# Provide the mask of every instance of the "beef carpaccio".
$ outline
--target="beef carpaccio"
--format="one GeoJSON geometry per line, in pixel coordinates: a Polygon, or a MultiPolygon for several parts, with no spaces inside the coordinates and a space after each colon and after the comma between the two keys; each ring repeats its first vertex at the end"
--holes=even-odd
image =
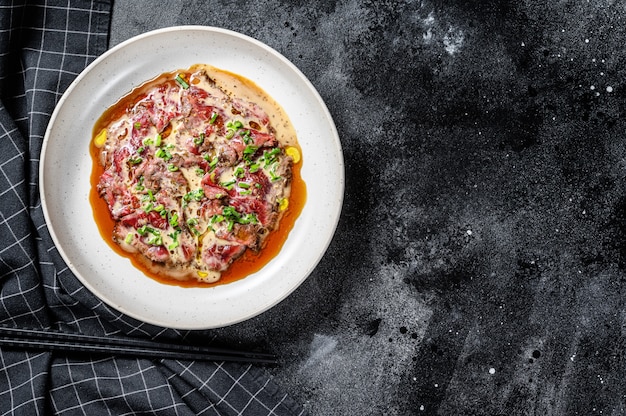
{"type": "Polygon", "coordinates": [[[97,193],[105,202],[114,225],[111,238],[125,251],[138,258],[154,272],[180,281],[217,282],[224,271],[249,249],[256,252],[263,249],[267,238],[277,227],[284,213],[288,210],[294,164],[300,163],[300,152],[294,130],[281,107],[250,81],[207,65],[195,65],[188,69],[164,74],[134,91],[105,114],[94,131],[93,145],[103,170],[97,181],[97,193]]]}

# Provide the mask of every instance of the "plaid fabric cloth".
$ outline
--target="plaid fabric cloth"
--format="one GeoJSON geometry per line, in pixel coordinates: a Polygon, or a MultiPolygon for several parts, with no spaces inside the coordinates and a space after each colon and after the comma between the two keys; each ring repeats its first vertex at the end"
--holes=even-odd
{"type": "MultiPolygon", "coordinates": [[[[46,127],[53,109],[70,83],[85,67],[107,48],[111,1],[97,0],[50,0],[44,1],[0,0],[0,325],[51,328],[97,335],[122,334],[159,339],[185,338],[189,333],[151,326],[134,320],[108,307],[87,291],[71,273],[60,257],[47,231],[41,207],[38,186],[39,157],[46,127]]],[[[82,414],[221,415],[290,415],[303,413],[301,408],[277,389],[264,369],[248,365],[160,360],[110,358],[86,359],[58,354],[0,349],[0,415],[82,414]]]]}

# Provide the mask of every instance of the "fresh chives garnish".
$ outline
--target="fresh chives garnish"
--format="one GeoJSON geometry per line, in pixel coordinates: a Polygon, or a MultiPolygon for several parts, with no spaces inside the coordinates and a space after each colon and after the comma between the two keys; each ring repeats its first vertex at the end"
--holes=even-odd
{"type": "Polygon", "coordinates": [[[235,181],[237,180],[233,179],[232,180],[225,182],[220,183],[220,185],[224,188],[228,189],[228,190],[232,189],[233,185],[237,182],[235,181]]]}
{"type": "Polygon", "coordinates": [[[169,215],[169,221],[168,219],[169,224],[173,227],[178,227],[179,223],[178,221],[179,217],[177,213],[175,212],[171,212],[169,215]]]}
{"type": "Polygon", "coordinates": [[[181,75],[180,73],[176,75],[175,79],[182,88],[186,90],[187,89],[189,88],[189,84],[188,83],[185,79],[182,74],[181,75]]]}
{"type": "Polygon", "coordinates": [[[204,190],[200,188],[194,191],[191,191],[184,195],[183,198],[186,201],[191,201],[189,200],[193,199],[196,201],[200,201],[204,196],[204,190]]]}
{"type": "Polygon", "coordinates": [[[204,142],[205,138],[205,134],[204,133],[200,133],[200,135],[196,138],[194,138],[194,144],[196,145],[200,145],[204,142]]]}
{"type": "Polygon", "coordinates": [[[173,240],[172,243],[168,247],[169,250],[172,250],[178,247],[179,246],[178,237],[179,233],[180,235],[180,231],[176,231],[167,235],[173,240]]]}
{"type": "Polygon", "coordinates": [[[274,171],[269,171],[271,181],[276,181],[280,179],[282,178],[278,175],[276,175],[274,171]]]}
{"type": "Polygon", "coordinates": [[[153,234],[146,240],[147,244],[158,246],[163,244],[161,235],[159,234],[153,234]]]}
{"type": "Polygon", "coordinates": [[[155,156],[163,159],[167,161],[169,161],[172,157],[172,156],[169,150],[163,148],[159,148],[155,153],[155,156]]]}

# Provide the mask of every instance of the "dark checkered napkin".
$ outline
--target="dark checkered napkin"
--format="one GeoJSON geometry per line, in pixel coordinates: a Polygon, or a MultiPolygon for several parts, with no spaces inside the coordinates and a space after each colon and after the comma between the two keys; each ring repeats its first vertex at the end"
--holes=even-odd
{"type": "MultiPolygon", "coordinates": [[[[59,329],[97,335],[123,334],[149,338],[177,339],[190,334],[141,323],[109,308],[82,286],[63,262],[51,239],[44,221],[38,189],[39,158],[46,127],[54,108],[69,85],[86,66],[107,49],[111,1],[83,0],[14,1],[0,0],[0,325],[59,329]]],[[[89,359],[42,352],[31,352],[0,349],[0,414],[73,414],[230,415],[287,415],[302,414],[302,409],[274,385],[264,369],[248,365],[103,357],[89,359]]]]}

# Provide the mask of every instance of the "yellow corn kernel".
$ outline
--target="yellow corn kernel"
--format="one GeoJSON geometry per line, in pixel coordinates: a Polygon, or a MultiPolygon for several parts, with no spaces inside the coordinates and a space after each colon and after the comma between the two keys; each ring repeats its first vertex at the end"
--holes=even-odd
{"type": "Polygon", "coordinates": [[[280,211],[284,211],[288,208],[289,204],[289,200],[287,198],[283,198],[279,200],[279,209],[280,211]]]}
{"type": "Polygon", "coordinates": [[[94,139],[94,144],[95,146],[100,148],[100,147],[104,146],[105,143],[107,139],[107,131],[106,129],[102,129],[94,139]]]}
{"type": "Polygon", "coordinates": [[[200,271],[198,269],[197,273],[200,278],[204,278],[208,276],[208,272],[200,271]]]}
{"type": "Polygon", "coordinates": [[[301,157],[299,150],[295,147],[290,146],[285,149],[285,153],[292,158],[294,164],[298,163],[300,161],[301,157]]]}

